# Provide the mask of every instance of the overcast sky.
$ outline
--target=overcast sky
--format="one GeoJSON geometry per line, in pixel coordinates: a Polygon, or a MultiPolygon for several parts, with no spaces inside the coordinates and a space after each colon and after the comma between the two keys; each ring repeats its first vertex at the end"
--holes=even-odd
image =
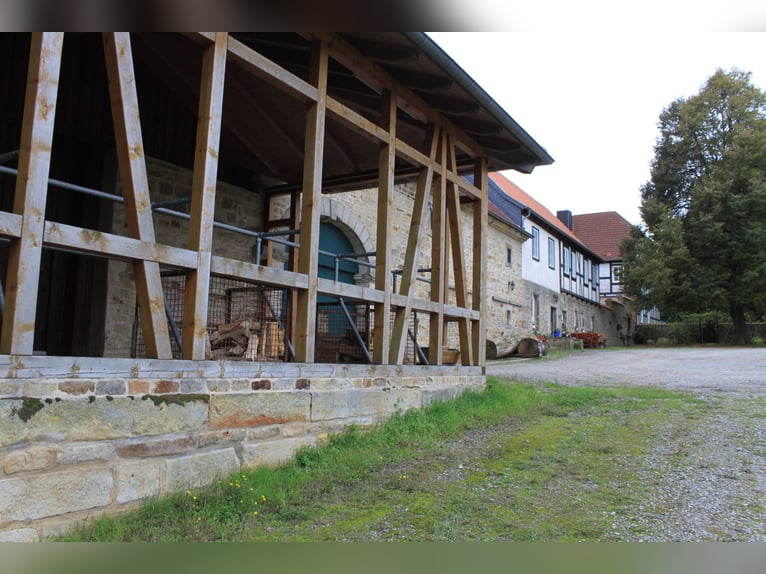
{"type": "Polygon", "coordinates": [[[554,158],[555,164],[536,168],[530,176],[511,171],[504,174],[552,211],[568,209],[577,214],[616,210],[631,223],[640,224],[640,186],[649,179],[649,163],[653,156],[659,115],[675,98],[693,96],[717,68],[752,71],[752,82],[766,90],[766,33],[650,30],[639,33],[630,27],[619,32],[555,26],[553,30],[521,32],[453,32],[428,34],[554,158]]]}

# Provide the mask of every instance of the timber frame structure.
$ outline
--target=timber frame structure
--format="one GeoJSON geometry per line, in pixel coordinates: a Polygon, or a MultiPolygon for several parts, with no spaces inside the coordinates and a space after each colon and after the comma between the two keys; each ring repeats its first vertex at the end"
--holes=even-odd
{"type": "MultiPolygon", "coordinates": [[[[131,262],[148,358],[171,359],[171,338],[160,282],[160,267],[182,270],[186,277],[181,352],[184,361],[204,361],[206,347],[209,281],[212,274],[290,290],[288,335],[294,363],[311,363],[315,360],[317,296],[344,297],[374,307],[373,364],[402,365],[409,315],[414,311],[429,315],[429,365],[441,365],[445,323],[458,323],[461,365],[468,368],[483,367],[485,350],[487,187],[487,169],[516,169],[527,172],[553,160],[475,85],[464,87],[466,75],[423,34],[253,34],[204,33],[132,37],[126,33],[104,33],[102,43],[113,129],[111,143],[116,154],[127,228],[126,235],[45,219],[51,161],[57,152],[57,132],[73,96],[63,104],[57,103],[66,43],[83,41],[79,34],[38,33],[4,42],[20,55],[19,46],[28,46],[28,62],[12,209],[0,211],[0,235],[9,240],[0,351],[4,356],[33,356],[42,253],[48,249],[131,262]],[[139,42],[143,61],[177,68],[167,81],[189,88],[189,98],[198,92],[189,231],[185,248],[156,242],[145,156],[144,132],[153,129],[143,118],[136,86],[134,43],[139,42]],[[292,228],[297,238],[286,269],[214,255],[212,249],[219,157],[248,155],[270,185],[261,187],[264,198],[291,197],[289,220],[266,220],[263,231],[292,228]],[[377,218],[374,287],[343,284],[317,276],[321,197],[354,186],[377,187],[377,218]],[[392,280],[395,263],[389,259],[393,185],[401,180],[417,180],[406,254],[396,292],[392,280]],[[432,211],[431,284],[428,298],[415,298],[416,254],[429,207],[432,211]],[[276,138],[265,142],[257,134],[236,130],[238,120],[258,115],[276,138]],[[459,221],[461,207],[473,215],[473,244],[466,247],[459,221]],[[414,60],[427,63],[431,73],[395,64],[414,60]],[[264,100],[280,109],[287,129],[280,131],[279,117],[270,114],[264,100]],[[455,305],[445,300],[450,274],[455,286],[455,305]],[[464,248],[472,251],[472,269],[465,269],[464,248]],[[303,125],[304,140],[296,144],[296,125],[303,125]],[[446,64],[454,67],[438,76],[433,70],[446,64]],[[269,153],[263,146],[276,148],[281,157],[269,153]],[[294,110],[304,110],[303,119],[294,117],[294,110]],[[233,109],[224,113],[224,99],[233,109]],[[461,176],[471,173],[473,185],[461,176]]],[[[66,89],[78,90],[71,79],[66,89]]]]}

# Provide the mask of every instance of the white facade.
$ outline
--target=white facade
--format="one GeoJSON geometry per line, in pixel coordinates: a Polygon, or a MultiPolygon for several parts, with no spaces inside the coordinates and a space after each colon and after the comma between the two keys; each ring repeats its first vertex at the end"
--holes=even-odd
{"type": "Polygon", "coordinates": [[[560,242],[556,237],[549,233],[545,227],[527,219],[524,223],[524,229],[533,236],[522,244],[522,275],[523,279],[557,292],[560,290],[559,273],[559,248],[560,242]],[[552,241],[554,245],[551,259],[549,246],[552,241]]]}

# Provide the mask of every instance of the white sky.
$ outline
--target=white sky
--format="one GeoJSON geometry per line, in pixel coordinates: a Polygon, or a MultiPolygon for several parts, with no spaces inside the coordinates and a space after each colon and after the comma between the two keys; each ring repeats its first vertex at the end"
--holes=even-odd
{"type": "MultiPolygon", "coordinates": [[[[727,70],[735,67],[752,73],[751,81],[766,90],[766,32],[714,32],[712,24],[696,32],[674,29],[660,30],[649,27],[640,32],[628,26],[625,30],[567,25],[559,17],[552,29],[521,25],[522,32],[468,32],[428,33],[433,39],[555,159],[554,165],[537,167],[530,176],[513,171],[503,173],[552,211],[568,209],[577,214],[615,210],[632,223],[641,224],[639,187],[649,179],[649,164],[658,132],[657,124],[661,111],[676,98],[692,96],[718,67],[727,70]]],[[[705,7],[705,2],[693,6],[705,7]]]]}

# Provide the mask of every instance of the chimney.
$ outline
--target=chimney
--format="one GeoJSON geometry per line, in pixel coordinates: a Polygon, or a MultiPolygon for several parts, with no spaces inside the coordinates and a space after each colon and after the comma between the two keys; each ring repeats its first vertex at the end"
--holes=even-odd
{"type": "Polygon", "coordinates": [[[573,216],[571,210],[562,210],[557,212],[557,217],[571,232],[573,225],[573,216]]]}

